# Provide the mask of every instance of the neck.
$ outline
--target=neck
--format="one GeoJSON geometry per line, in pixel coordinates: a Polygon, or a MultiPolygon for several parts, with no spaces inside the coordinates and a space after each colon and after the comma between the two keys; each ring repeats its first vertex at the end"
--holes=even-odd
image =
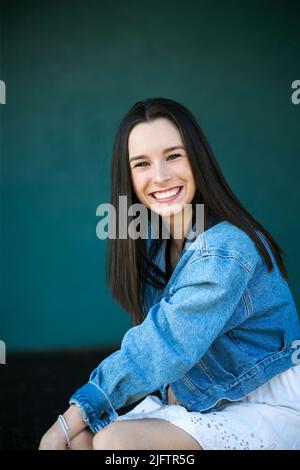
{"type": "Polygon", "coordinates": [[[163,218],[163,221],[166,226],[172,240],[172,244],[180,254],[183,244],[187,234],[191,228],[192,220],[192,210],[191,206],[186,206],[183,211],[173,215],[163,218]]]}

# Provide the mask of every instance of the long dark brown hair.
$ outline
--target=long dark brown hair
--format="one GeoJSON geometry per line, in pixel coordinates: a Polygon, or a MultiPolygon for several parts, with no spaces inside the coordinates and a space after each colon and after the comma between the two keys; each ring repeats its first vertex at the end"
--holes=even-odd
{"type": "MultiPolygon", "coordinates": [[[[204,133],[196,119],[186,107],[179,103],[170,99],[162,98],[152,98],[144,101],[140,101],[133,105],[120,122],[116,133],[113,150],[111,182],[111,203],[116,210],[117,234],[119,229],[118,224],[119,196],[127,196],[128,207],[133,204],[138,202],[132,185],[128,151],[128,140],[131,130],[139,123],[150,122],[159,117],[165,117],[174,123],[180,132],[193,173],[196,187],[196,192],[193,204],[204,204],[205,212],[205,218],[204,229],[206,230],[211,217],[228,221],[246,232],[263,256],[269,271],[273,269],[272,260],[261,238],[257,235],[256,230],[260,231],[266,239],[269,245],[283,277],[287,279],[287,272],[282,258],[284,253],[269,232],[246,210],[231,190],[221,171],[211,148],[204,133]]],[[[130,237],[121,240],[117,235],[117,239],[109,239],[107,263],[107,274],[108,282],[112,295],[125,310],[131,314],[134,324],[140,324],[145,315],[143,300],[143,290],[147,282],[158,288],[163,288],[167,281],[166,273],[162,272],[152,261],[146,250],[146,241],[141,238],[134,240],[130,237]]]]}

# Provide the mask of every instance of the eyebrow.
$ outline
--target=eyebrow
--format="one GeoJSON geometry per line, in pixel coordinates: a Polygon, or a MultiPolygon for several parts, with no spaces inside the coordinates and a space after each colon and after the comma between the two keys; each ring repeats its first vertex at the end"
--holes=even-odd
{"type": "MultiPolygon", "coordinates": [[[[179,146],[172,146],[167,148],[163,150],[163,153],[166,153],[177,149],[181,149],[185,150],[185,147],[181,145],[177,145],[179,146]]],[[[130,158],[129,161],[131,162],[136,160],[141,159],[147,158],[147,156],[145,155],[138,155],[140,156],[135,156],[130,158]]]]}

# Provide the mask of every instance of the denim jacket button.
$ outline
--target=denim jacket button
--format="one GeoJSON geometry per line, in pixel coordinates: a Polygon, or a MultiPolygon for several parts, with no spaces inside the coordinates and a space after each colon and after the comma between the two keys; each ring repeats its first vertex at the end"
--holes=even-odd
{"type": "Polygon", "coordinates": [[[109,414],[105,411],[100,414],[100,419],[102,420],[106,420],[109,416],[109,414]]]}

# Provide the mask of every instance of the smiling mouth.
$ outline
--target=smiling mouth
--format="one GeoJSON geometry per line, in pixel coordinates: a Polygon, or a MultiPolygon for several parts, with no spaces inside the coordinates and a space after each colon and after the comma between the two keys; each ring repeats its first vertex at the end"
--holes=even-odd
{"type": "Polygon", "coordinates": [[[162,191],[157,191],[149,194],[157,201],[162,202],[163,202],[175,199],[179,195],[182,190],[183,186],[177,186],[170,189],[162,191]]]}

